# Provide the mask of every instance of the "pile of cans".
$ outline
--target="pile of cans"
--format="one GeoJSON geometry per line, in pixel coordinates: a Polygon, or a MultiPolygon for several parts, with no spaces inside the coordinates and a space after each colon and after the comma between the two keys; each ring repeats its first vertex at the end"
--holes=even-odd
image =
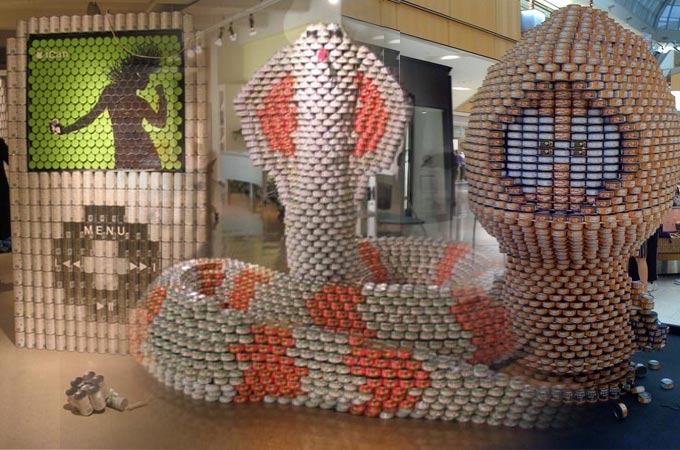
{"type": "Polygon", "coordinates": [[[389,168],[400,147],[410,111],[404,92],[386,67],[365,47],[354,44],[338,24],[316,24],[309,27],[292,46],[281,51],[254,75],[235,100],[234,107],[241,120],[242,132],[253,162],[273,175],[286,210],[286,243],[288,266],[292,276],[319,281],[353,281],[362,275],[357,273],[359,253],[354,241],[356,226],[356,200],[366,193],[368,177],[380,170],[389,168]]]}
{"type": "Polygon", "coordinates": [[[635,335],[635,339],[638,346],[641,350],[647,351],[662,350],[668,342],[668,338],[670,327],[666,324],[661,323],[658,319],[658,314],[651,309],[654,307],[654,299],[651,295],[642,293],[642,286],[641,282],[635,281],[631,292],[633,307],[631,313],[631,321],[635,335]]]}
{"type": "Polygon", "coordinates": [[[94,413],[104,413],[107,406],[117,410],[122,411],[126,409],[128,405],[128,401],[106,385],[104,377],[91,371],[80,377],[76,377],[70,382],[70,386],[65,392],[69,404],[73,412],[84,416],[88,416],[94,413]]]}
{"type": "Polygon", "coordinates": [[[518,364],[535,379],[578,385],[613,399],[629,382],[632,354],[640,348],[646,350],[663,348],[668,328],[657,322],[652,300],[633,291],[627,272],[628,258],[658,226],[661,217],[671,205],[673,189],[680,174],[680,123],[667,82],[643,39],[619,26],[602,10],[572,5],[555,12],[547,22],[531,30],[489,73],[474,102],[465,145],[471,207],[484,227],[499,240],[501,250],[508,255],[503,299],[520,350],[518,364]]]}

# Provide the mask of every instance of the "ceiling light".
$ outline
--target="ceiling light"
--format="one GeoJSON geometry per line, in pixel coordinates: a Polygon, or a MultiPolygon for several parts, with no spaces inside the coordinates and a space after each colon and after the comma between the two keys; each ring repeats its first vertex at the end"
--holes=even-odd
{"type": "Polygon", "coordinates": [[[220,26],[220,30],[218,38],[214,41],[214,44],[219,47],[221,47],[223,44],[223,40],[224,28],[220,26]]]}
{"type": "Polygon", "coordinates": [[[255,27],[254,17],[253,14],[250,14],[249,17],[249,32],[250,36],[252,36],[256,35],[257,31],[255,27]]]}
{"type": "Polygon", "coordinates": [[[467,91],[471,90],[471,88],[460,86],[456,86],[452,87],[452,90],[459,91],[467,91]]]}
{"type": "Polygon", "coordinates": [[[228,29],[229,33],[229,37],[232,42],[234,42],[236,41],[238,36],[237,35],[234,30],[233,26],[233,22],[231,22],[228,29]]]}
{"type": "Polygon", "coordinates": [[[460,56],[456,55],[446,55],[439,58],[442,60],[452,60],[460,58],[460,56]]]}

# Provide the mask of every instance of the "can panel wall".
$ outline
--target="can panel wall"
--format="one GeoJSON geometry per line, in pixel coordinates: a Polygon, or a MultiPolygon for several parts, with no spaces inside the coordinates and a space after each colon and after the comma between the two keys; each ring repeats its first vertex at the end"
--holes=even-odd
{"type": "MultiPolygon", "coordinates": [[[[9,65],[6,110],[0,108],[0,119],[7,117],[7,141],[10,147],[10,181],[12,196],[12,226],[15,233],[14,260],[16,346],[29,348],[126,354],[128,350],[127,328],[130,310],[162,270],[176,262],[194,257],[206,240],[206,205],[196,186],[205,186],[207,175],[197,161],[207,159],[206,154],[185,150],[199,148],[197,137],[183,134],[184,143],[181,170],[167,171],[171,166],[126,168],[107,165],[59,167],[46,157],[52,168],[46,172],[30,165],[36,149],[39,161],[41,148],[31,141],[30,120],[43,116],[48,122],[53,118],[45,114],[34,116],[26,113],[41,102],[29,91],[30,62],[36,59],[36,51],[28,45],[33,37],[41,35],[39,42],[56,44],[69,36],[94,40],[122,32],[143,31],[145,36],[166,36],[177,32],[184,40],[195,41],[190,18],[177,14],[104,15],[51,18],[32,18],[19,24],[16,38],[8,41],[9,65]]],[[[162,108],[160,96],[144,94],[167,89],[158,73],[139,88],[139,102],[124,107],[132,108],[146,104],[156,113],[166,112],[165,122],[174,121],[184,133],[184,122],[205,122],[194,113],[201,109],[194,94],[188,100],[181,89],[165,96],[175,104],[162,108]],[[179,110],[186,115],[181,119],[175,112],[179,110]]],[[[102,114],[95,119],[93,139],[109,142],[115,138],[110,114],[102,114]]],[[[182,46],[177,55],[187,72],[207,72],[204,63],[188,56],[182,46]]],[[[164,136],[151,125],[144,132],[157,146],[164,136]]],[[[66,57],[54,49],[42,49],[41,58],[66,57]]],[[[178,157],[179,149],[170,148],[169,152],[178,157]]],[[[190,85],[193,91],[206,88],[202,86],[190,85]]],[[[77,153],[83,149],[74,147],[67,151],[77,153]]],[[[65,96],[65,104],[77,99],[65,96]]],[[[168,157],[166,163],[175,162],[168,157]]]]}

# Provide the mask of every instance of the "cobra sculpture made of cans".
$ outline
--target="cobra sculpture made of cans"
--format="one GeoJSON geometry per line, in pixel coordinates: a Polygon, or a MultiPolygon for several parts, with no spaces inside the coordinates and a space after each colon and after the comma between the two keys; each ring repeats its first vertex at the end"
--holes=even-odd
{"type": "MultiPolygon", "coordinates": [[[[490,140],[505,148],[502,132],[513,119],[486,117],[504,106],[493,99],[515,98],[496,88],[507,85],[505,67],[522,65],[517,49],[531,49],[541,32],[534,31],[511,51],[505,61],[493,67],[478,96],[471,123],[471,202],[489,230],[502,237],[502,249],[509,253],[510,271],[504,283],[492,261],[465,244],[421,238],[355,239],[356,203],[365,193],[368,177],[391,164],[400,148],[410,111],[404,92],[381,61],[365,47],[354,44],[337,24],[311,25],[294,44],[275,55],[242,90],[234,103],[252,160],[273,175],[286,210],[286,245],[289,274],[231,259],[190,260],[163,273],[138,312],[131,342],[135,356],[161,381],[194,398],[227,403],[263,401],[323,408],[369,416],[439,419],[522,427],[547,426],[565,418],[566,405],[615,397],[633,381],[629,356],[637,346],[632,330],[661,346],[657,324],[645,323],[647,308],[639,308],[634,316],[629,281],[618,271],[617,310],[625,325],[616,322],[625,333],[621,358],[600,358],[605,367],[594,370],[595,351],[579,357],[595,376],[583,379],[573,370],[559,370],[560,365],[536,365],[530,357],[534,335],[552,325],[524,321],[514,294],[524,286],[532,293],[531,277],[517,271],[522,262],[509,250],[517,228],[505,229],[494,211],[508,211],[493,204],[488,211],[482,199],[499,197],[506,187],[503,176],[484,181],[486,165],[496,163],[490,140]]],[[[570,8],[556,12],[551,21],[563,21],[577,11],[577,23],[591,17],[617,28],[599,11],[570,8]]],[[[615,250],[627,255],[653,229],[651,225],[624,235],[630,243],[615,250]]],[[[603,214],[596,216],[603,229],[612,230],[603,214]]],[[[573,277],[578,289],[577,273],[563,273],[553,278],[573,277]]],[[[663,211],[663,204],[656,202],[654,221],[663,211]]],[[[616,32],[638,43],[633,36],[618,27],[616,32]]],[[[529,222],[529,230],[539,229],[539,218],[529,222]]],[[[533,255],[545,247],[537,244],[527,253],[533,255]]],[[[677,152],[674,146],[671,155],[677,172],[677,152]]],[[[558,317],[545,308],[545,318],[558,317]]],[[[609,180],[618,186],[626,180],[609,180]]]]}

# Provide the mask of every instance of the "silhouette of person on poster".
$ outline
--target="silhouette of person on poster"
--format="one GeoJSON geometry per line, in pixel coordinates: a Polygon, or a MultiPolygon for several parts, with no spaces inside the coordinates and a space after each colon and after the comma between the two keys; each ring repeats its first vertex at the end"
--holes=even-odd
{"type": "Polygon", "coordinates": [[[160,158],[153,142],[143,126],[145,118],[151,126],[158,128],[165,128],[167,120],[167,101],[163,87],[158,84],[155,89],[159,99],[157,111],[144,99],[138,95],[138,91],[146,89],[152,74],[160,69],[160,52],[155,45],[142,45],[112,68],[109,74],[110,83],[104,88],[95,106],[85,115],[72,124],[65,126],[55,119],[50,122],[50,131],[54,134],[68,134],[89,126],[105,111],[109,112],[113,132],[116,169],[161,170],[160,158]]]}

